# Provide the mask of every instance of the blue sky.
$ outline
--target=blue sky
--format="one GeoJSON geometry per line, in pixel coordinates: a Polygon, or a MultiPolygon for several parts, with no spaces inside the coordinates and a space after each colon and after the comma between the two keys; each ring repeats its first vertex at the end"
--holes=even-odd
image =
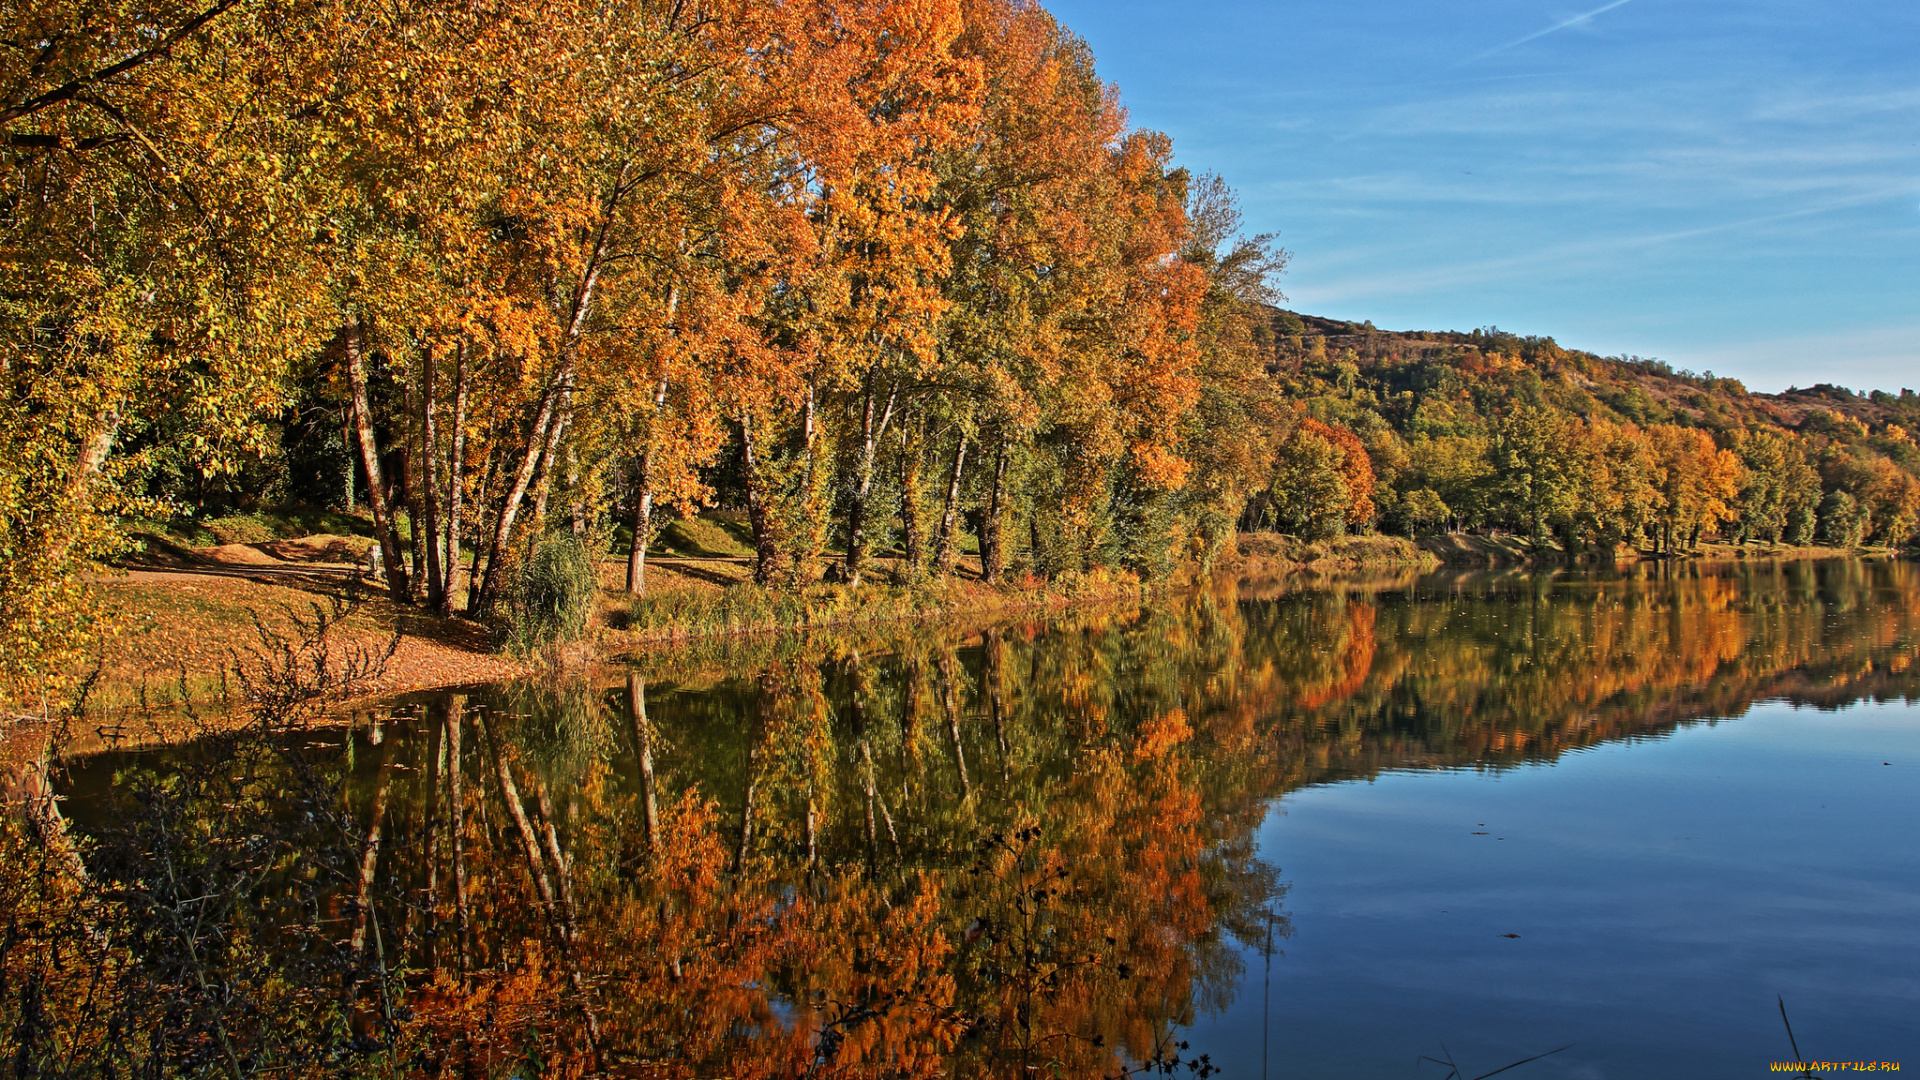
{"type": "Polygon", "coordinates": [[[1046,0],[1046,6],[1092,45],[1104,77],[1118,84],[1135,125],[1169,132],[1184,164],[1221,174],[1240,192],[1250,231],[1276,231],[1295,258],[1281,285],[1294,309],[1397,329],[1469,329],[1490,324],[1606,354],[1631,353],[1740,378],[1761,391],[1833,381],[1858,389],[1920,387],[1920,4],[1912,0],[1296,0],[1290,3],[1046,0]]]}

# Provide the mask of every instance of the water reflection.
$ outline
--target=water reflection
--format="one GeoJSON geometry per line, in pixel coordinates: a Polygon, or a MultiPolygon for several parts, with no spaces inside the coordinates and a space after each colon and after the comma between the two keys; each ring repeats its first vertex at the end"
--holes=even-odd
{"type": "MultiPolygon", "coordinates": [[[[348,827],[314,864],[340,867],[300,949],[328,947],[349,956],[356,1045],[414,1047],[425,1072],[756,1076],[1109,1075],[1200,1056],[1177,1033],[1230,1002],[1244,955],[1288,934],[1279,870],[1255,857],[1255,836],[1273,797],[1300,786],[1408,767],[1504,767],[1782,699],[1822,706],[1915,695],[1920,575],[1912,564],[1846,562],[1661,568],[1628,575],[1442,577],[1305,592],[1248,584],[1044,623],[790,644],[748,643],[561,687],[523,684],[420,697],[359,714],[326,751],[348,827]]],[[[74,767],[77,820],[97,830],[129,810],[125,755],[103,755],[74,767]]]]}

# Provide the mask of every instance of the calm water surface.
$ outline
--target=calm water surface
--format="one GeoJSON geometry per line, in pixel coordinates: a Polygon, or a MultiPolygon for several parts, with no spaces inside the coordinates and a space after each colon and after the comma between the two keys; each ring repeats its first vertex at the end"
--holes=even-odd
{"type": "MultiPolygon", "coordinates": [[[[502,1075],[580,1067],[643,1075],[1109,1075],[1159,1059],[1206,1060],[1229,1076],[1445,1076],[1418,1057],[1452,1055],[1467,1078],[1569,1043],[1573,1048],[1502,1075],[1553,1077],[1750,1077],[1791,1056],[1775,998],[1783,995],[1808,1058],[1920,1062],[1920,566],[1838,562],[1636,573],[1441,577],[1314,591],[1252,585],[1041,623],[734,648],[722,654],[653,661],[570,687],[505,686],[406,699],[305,738],[357,827],[330,857],[334,903],[298,918],[323,924],[333,948],[372,950],[410,979],[412,1015],[445,1067],[502,1075]]],[[[74,764],[71,807],[83,829],[112,823],[128,763],[169,768],[186,750],[102,755],[74,764]]]]}
{"type": "Polygon", "coordinates": [[[1262,1075],[1261,1048],[1248,1035],[1266,1030],[1266,1076],[1408,1076],[1415,1058],[1449,1049],[1468,1077],[1571,1042],[1573,1048],[1516,1074],[1577,1077],[1745,1077],[1792,1058],[1775,997],[1785,997],[1801,1049],[1814,1059],[1920,1061],[1920,713],[1902,704],[1862,704],[1826,713],[1768,702],[1738,720],[1571,752],[1552,762],[1503,771],[1401,772],[1298,791],[1283,798],[1260,830],[1260,855],[1285,867],[1293,935],[1268,967],[1257,951],[1232,1007],[1197,1024],[1193,1042],[1232,1048],[1216,1056],[1236,1075],[1262,1075]]]}

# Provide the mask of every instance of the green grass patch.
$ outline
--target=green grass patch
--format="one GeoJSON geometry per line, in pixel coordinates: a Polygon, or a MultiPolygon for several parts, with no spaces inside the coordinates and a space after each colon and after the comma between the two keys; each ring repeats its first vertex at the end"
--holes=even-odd
{"type": "MultiPolygon", "coordinates": [[[[371,518],[362,512],[348,513],[328,508],[294,504],[268,510],[204,517],[189,514],[166,520],[135,520],[124,523],[130,531],[149,533],[185,547],[202,547],[237,543],[256,544],[320,534],[371,537],[373,533],[371,518]]],[[[404,513],[397,524],[404,530],[404,513]]]]}
{"type": "Polygon", "coordinates": [[[1440,565],[1440,558],[1406,538],[1381,535],[1350,536],[1318,541],[1309,541],[1278,533],[1256,532],[1238,536],[1239,563],[1229,568],[1246,572],[1282,572],[1293,570],[1319,572],[1413,568],[1431,569],[1440,565]]]}
{"type": "Polygon", "coordinates": [[[650,551],[659,555],[697,557],[733,557],[750,555],[754,552],[751,528],[732,514],[707,513],[697,517],[674,520],[661,529],[650,551]]]}

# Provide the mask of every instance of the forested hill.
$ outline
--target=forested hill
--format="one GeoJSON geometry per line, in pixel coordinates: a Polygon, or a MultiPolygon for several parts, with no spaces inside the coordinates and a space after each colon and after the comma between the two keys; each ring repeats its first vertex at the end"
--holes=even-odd
{"type": "Polygon", "coordinates": [[[1878,430],[1891,422],[1909,431],[1920,429],[1920,397],[1913,389],[1860,391],[1824,382],[1774,395],[1747,389],[1739,379],[1674,368],[1661,360],[1631,356],[1605,356],[1561,346],[1551,337],[1518,335],[1491,327],[1469,331],[1394,331],[1377,329],[1368,322],[1355,323],[1275,309],[1276,371],[1297,371],[1308,362],[1324,362],[1350,350],[1364,377],[1392,382],[1395,368],[1408,375],[1440,365],[1472,374],[1513,368],[1514,362],[1565,388],[1564,404],[1584,414],[1609,410],[1618,418],[1639,423],[1682,422],[1723,430],[1754,422],[1796,429],[1819,413],[1838,414],[1878,430]]]}
{"type": "MultiPolygon", "coordinates": [[[[1269,366],[1283,395],[1334,432],[1351,431],[1368,455],[1374,525],[1396,531],[1511,526],[1580,543],[1684,544],[1718,532],[1736,540],[1905,545],[1920,519],[1919,399],[1912,390],[1859,392],[1826,383],[1773,395],[1749,390],[1737,379],[1687,371],[1650,358],[1600,355],[1563,347],[1549,337],[1516,335],[1492,327],[1466,332],[1390,331],[1273,308],[1269,366]]],[[[1311,504],[1311,469],[1295,470],[1294,488],[1310,497],[1280,493],[1262,509],[1280,527],[1324,533],[1335,515],[1311,504]]],[[[1368,487],[1367,478],[1347,469],[1347,487],[1368,487]]],[[[1348,490],[1348,526],[1358,520],[1348,490]]]]}

